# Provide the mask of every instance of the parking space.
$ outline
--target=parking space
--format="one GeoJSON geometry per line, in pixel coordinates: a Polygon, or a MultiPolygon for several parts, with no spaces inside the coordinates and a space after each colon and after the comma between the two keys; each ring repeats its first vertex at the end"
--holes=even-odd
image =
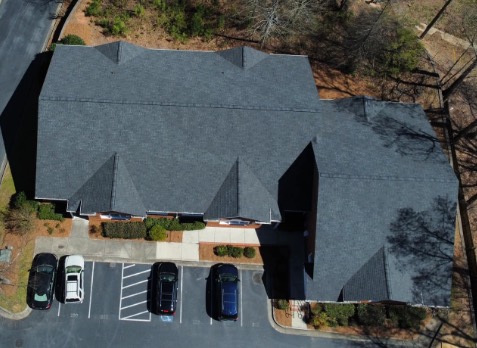
{"type": "Polygon", "coordinates": [[[175,316],[159,316],[150,313],[149,308],[151,264],[85,262],[85,296],[83,304],[63,304],[56,302],[52,310],[61,318],[116,320],[149,323],[156,325],[172,325],[177,328],[181,325],[192,327],[213,326],[228,328],[245,327],[261,327],[268,324],[267,309],[266,305],[267,297],[262,281],[263,271],[239,270],[240,280],[240,314],[237,322],[221,322],[214,319],[214,303],[212,295],[210,267],[185,267],[178,265],[179,271],[178,300],[175,316]]]}

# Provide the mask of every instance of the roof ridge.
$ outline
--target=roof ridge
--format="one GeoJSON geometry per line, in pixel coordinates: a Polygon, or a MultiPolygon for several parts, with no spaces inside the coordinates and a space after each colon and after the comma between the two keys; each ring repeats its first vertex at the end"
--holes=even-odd
{"type": "Polygon", "coordinates": [[[436,182],[441,182],[445,183],[449,182],[453,182],[453,180],[445,179],[426,178],[420,177],[402,177],[390,175],[363,175],[343,174],[325,173],[320,173],[320,177],[334,178],[339,179],[352,179],[375,180],[382,180],[403,181],[436,182]]]}
{"type": "Polygon", "coordinates": [[[317,113],[322,111],[317,108],[306,108],[284,107],[277,107],[262,105],[253,106],[229,104],[208,104],[186,103],[149,101],[134,101],[102,99],[86,98],[53,97],[44,96],[40,96],[40,101],[79,102],[101,103],[110,104],[119,104],[142,105],[176,106],[179,107],[208,108],[239,109],[250,110],[284,111],[317,113]]]}
{"type": "Polygon", "coordinates": [[[119,159],[119,155],[116,151],[114,154],[113,173],[112,181],[111,196],[111,208],[115,207],[116,191],[117,175],[118,171],[119,159]]]}

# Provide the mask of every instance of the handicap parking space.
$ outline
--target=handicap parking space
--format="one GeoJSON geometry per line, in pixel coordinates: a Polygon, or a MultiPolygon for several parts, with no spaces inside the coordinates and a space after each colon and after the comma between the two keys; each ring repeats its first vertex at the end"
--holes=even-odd
{"type": "Polygon", "coordinates": [[[151,321],[151,314],[148,307],[148,299],[150,284],[151,265],[143,264],[122,264],[121,289],[119,311],[119,320],[140,321],[151,321]]]}

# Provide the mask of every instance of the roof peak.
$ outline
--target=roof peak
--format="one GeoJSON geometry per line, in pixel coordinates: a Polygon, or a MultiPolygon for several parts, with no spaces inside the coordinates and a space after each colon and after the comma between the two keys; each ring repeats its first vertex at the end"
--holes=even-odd
{"type": "Polygon", "coordinates": [[[259,63],[263,60],[267,58],[269,54],[263,52],[246,46],[241,46],[234,48],[216,52],[220,56],[235,65],[243,69],[247,69],[252,67],[259,63]]]}
{"type": "Polygon", "coordinates": [[[129,43],[122,41],[118,41],[114,42],[93,47],[113,62],[117,64],[121,64],[130,60],[143,53],[145,49],[129,43]]]}

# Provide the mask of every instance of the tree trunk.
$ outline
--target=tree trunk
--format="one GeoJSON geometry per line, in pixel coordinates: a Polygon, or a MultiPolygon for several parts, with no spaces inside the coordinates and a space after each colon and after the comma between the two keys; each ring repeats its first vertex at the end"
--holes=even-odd
{"type": "Polygon", "coordinates": [[[460,85],[464,80],[472,71],[477,65],[477,58],[475,58],[473,62],[470,65],[447,89],[443,90],[442,94],[443,96],[444,101],[447,101],[452,94],[460,85]]]}
{"type": "Polygon", "coordinates": [[[419,38],[422,39],[423,39],[428,32],[434,25],[444,12],[446,8],[452,1],[453,0],[447,0],[446,2],[436,15],[427,26],[419,38]]]}

